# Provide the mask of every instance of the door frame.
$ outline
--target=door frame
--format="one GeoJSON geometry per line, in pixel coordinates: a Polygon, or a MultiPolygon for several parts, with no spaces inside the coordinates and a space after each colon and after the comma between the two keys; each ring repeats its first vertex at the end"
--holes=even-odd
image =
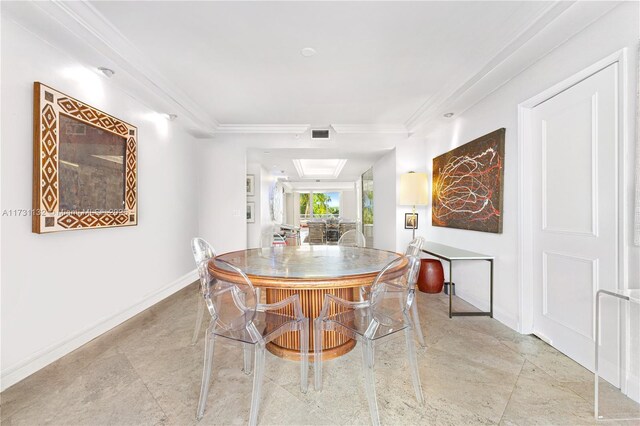
{"type": "MultiPolygon", "coordinates": [[[[616,95],[618,104],[616,159],[616,205],[617,227],[616,241],[617,251],[616,256],[618,277],[616,287],[620,289],[628,289],[627,258],[628,250],[625,243],[625,230],[629,229],[626,221],[625,208],[628,204],[625,188],[625,167],[624,154],[627,143],[631,136],[627,121],[628,113],[628,93],[627,48],[623,48],[600,60],[518,105],[518,185],[519,193],[518,218],[518,240],[519,310],[518,331],[523,334],[533,334],[534,311],[533,252],[533,196],[530,189],[533,183],[532,173],[533,139],[531,127],[532,123],[533,110],[536,106],[566,90],[611,65],[617,64],[617,75],[618,91],[616,95]]],[[[621,357],[620,364],[621,373],[630,355],[628,345],[620,350],[621,357]]],[[[623,307],[619,321],[619,334],[623,329],[623,307]]],[[[626,378],[621,374],[620,383],[626,388],[626,378]]],[[[629,331],[625,329],[627,336],[622,341],[629,341],[629,331]]]]}

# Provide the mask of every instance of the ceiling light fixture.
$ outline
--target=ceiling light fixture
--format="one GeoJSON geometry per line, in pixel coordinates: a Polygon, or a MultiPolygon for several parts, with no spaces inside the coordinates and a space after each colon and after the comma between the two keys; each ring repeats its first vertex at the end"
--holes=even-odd
{"type": "Polygon", "coordinates": [[[446,118],[450,118],[455,115],[453,114],[455,113],[450,112],[449,113],[445,113],[444,116],[446,118]]]}
{"type": "Polygon", "coordinates": [[[301,50],[300,52],[302,56],[307,57],[311,57],[317,54],[316,50],[310,47],[306,47],[302,49],[301,50]]]}
{"type": "Polygon", "coordinates": [[[178,116],[175,114],[167,114],[167,117],[169,121],[174,121],[178,116]]]}
{"type": "Polygon", "coordinates": [[[105,67],[98,67],[98,70],[102,72],[106,77],[111,78],[115,73],[115,71],[109,68],[105,67]]]}
{"type": "Polygon", "coordinates": [[[319,178],[326,179],[337,179],[346,163],[347,163],[347,159],[291,159],[300,178],[305,179],[315,179],[319,178]]]}

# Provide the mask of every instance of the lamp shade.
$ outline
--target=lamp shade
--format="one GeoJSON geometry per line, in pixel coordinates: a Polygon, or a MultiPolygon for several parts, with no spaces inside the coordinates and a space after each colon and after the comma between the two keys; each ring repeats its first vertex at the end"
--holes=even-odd
{"type": "Polygon", "coordinates": [[[420,173],[410,172],[400,176],[400,205],[424,205],[428,204],[428,182],[426,173],[420,173]]]}

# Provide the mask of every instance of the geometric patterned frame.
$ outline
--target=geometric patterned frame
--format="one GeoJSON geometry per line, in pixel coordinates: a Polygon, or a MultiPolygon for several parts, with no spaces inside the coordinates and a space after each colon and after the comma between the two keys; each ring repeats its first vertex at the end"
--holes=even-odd
{"type": "Polygon", "coordinates": [[[38,234],[53,232],[94,228],[129,226],[137,225],[137,128],[129,124],[43,84],[35,81],[34,88],[33,193],[32,232],[38,234]],[[60,114],[65,114],[78,120],[125,138],[125,208],[118,211],[59,211],[58,151],[60,114]]]}

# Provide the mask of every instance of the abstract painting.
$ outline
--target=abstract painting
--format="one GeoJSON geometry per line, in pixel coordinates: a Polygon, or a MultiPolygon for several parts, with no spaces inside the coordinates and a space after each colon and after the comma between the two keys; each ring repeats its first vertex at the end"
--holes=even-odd
{"type": "Polygon", "coordinates": [[[452,150],[433,159],[432,225],[437,226],[496,233],[502,233],[503,203],[503,189],[505,129],[502,128],[452,150]]]}

